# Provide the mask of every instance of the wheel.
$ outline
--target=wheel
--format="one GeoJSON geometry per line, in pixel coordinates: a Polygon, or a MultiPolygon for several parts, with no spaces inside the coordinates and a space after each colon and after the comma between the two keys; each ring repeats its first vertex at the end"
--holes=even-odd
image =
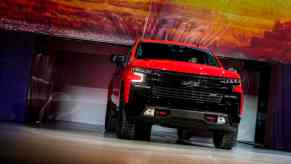
{"type": "Polygon", "coordinates": [[[119,110],[117,120],[116,133],[118,138],[125,139],[135,139],[135,123],[133,122],[128,121],[127,116],[126,118],[125,108],[125,104],[123,98],[123,94],[120,94],[119,110]]]}
{"type": "Polygon", "coordinates": [[[229,132],[217,131],[213,132],[213,142],[216,148],[225,149],[232,149],[233,146],[235,146],[237,138],[237,129],[231,132],[229,132]]]}
{"type": "Polygon", "coordinates": [[[107,104],[106,110],[105,123],[105,131],[108,132],[114,132],[116,128],[116,120],[117,119],[113,118],[112,113],[112,104],[108,99],[107,104]]]}
{"type": "Polygon", "coordinates": [[[188,140],[192,137],[193,133],[192,135],[192,129],[179,128],[177,129],[178,139],[181,140],[188,140]]]}
{"type": "Polygon", "coordinates": [[[135,135],[136,139],[140,140],[149,141],[150,141],[151,137],[151,133],[152,125],[148,123],[140,122],[136,124],[136,131],[135,129],[136,134],[135,135]]]}
{"type": "Polygon", "coordinates": [[[116,133],[118,138],[125,139],[135,139],[135,124],[128,121],[126,117],[125,112],[124,110],[121,110],[118,115],[118,122],[116,128],[116,133]]]}

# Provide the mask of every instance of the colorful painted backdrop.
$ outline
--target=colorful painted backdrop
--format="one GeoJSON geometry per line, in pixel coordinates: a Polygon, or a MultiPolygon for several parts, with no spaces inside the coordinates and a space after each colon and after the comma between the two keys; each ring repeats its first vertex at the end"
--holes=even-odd
{"type": "Polygon", "coordinates": [[[141,36],[148,38],[153,38],[175,40],[197,44],[209,47],[221,55],[226,56],[291,63],[291,0],[265,0],[263,1],[255,0],[146,0],[0,0],[0,27],[8,29],[29,31],[59,36],[82,39],[124,44],[131,44],[134,39],[141,36]]]}

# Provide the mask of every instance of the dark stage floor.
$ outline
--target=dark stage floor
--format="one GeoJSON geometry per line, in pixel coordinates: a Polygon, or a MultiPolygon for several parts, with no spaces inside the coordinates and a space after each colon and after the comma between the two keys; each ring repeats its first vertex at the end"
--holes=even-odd
{"type": "Polygon", "coordinates": [[[278,164],[282,163],[291,164],[291,153],[259,149],[243,144],[238,144],[232,151],[214,149],[210,139],[200,138],[194,138],[191,145],[186,145],[176,144],[176,134],[175,130],[169,129],[162,129],[159,127],[154,127],[152,141],[148,142],[123,140],[117,139],[114,134],[104,134],[103,130],[103,126],[94,126],[66,123],[62,123],[57,126],[43,127],[31,127],[22,125],[6,123],[0,123],[0,137],[1,151],[0,156],[3,164],[10,163],[33,163],[38,164],[47,163],[54,164],[58,163],[75,164],[121,164],[125,163],[130,164],[145,164],[147,163],[156,164],[168,163],[166,164],[179,163],[213,163],[217,164],[224,163],[264,163],[262,164],[274,163],[278,164]]]}

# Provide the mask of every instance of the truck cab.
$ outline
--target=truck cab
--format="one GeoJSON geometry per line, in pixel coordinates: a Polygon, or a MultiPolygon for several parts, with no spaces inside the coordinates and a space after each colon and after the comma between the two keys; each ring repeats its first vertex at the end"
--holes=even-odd
{"type": "Polygon", "coordinates": [[[213,132],[213,138],[214,144],[217,148],[230,149],[235,145],[238,127],[243,110],[243,94],[240,77],[237,72],[224,69],[218,58],[208,49],[189,44],[172,41],[140,39],[133,44],[129,55],[113,55],[112,60],[116,65],[116,71],[109,85],[105,124],[105,131],[115,131],[119,138],[128,139],[135,139],[150,140],[152,125],[159,125],[178,129],[178,137],[186,139],[192,137],[186,132],[198,126],[206,127],[209,131],[213,132]]]}

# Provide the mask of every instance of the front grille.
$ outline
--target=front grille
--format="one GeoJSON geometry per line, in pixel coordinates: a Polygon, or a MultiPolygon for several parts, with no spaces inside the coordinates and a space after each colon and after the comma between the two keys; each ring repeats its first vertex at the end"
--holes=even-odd
{"type": "Polygon", "coordinates": [[[206,91],[196,90],[190,89],[174,88],[170,88],[166,87],[154,86],[152,92],[153,96],[157,98],[164,98],[177,99],[184,100],[193,101],[201,103],[207,103],[205,102],[214,103],[220,103],[223,97],[223,95],[218,93],[213,93],[206,91]]]}
{"type": "Polygon", "coordinates": [[[222,77],[213,77],[197,75],[173,72],[156,70],[150,75],[150,81],[154,86],[158,86],[172,88],[186,88],[192,90],[198,90],[217,92],[223,92],[225,93],[230,91],[232,86],[223,84],[222,81],[225,79],[222,77]]]}

